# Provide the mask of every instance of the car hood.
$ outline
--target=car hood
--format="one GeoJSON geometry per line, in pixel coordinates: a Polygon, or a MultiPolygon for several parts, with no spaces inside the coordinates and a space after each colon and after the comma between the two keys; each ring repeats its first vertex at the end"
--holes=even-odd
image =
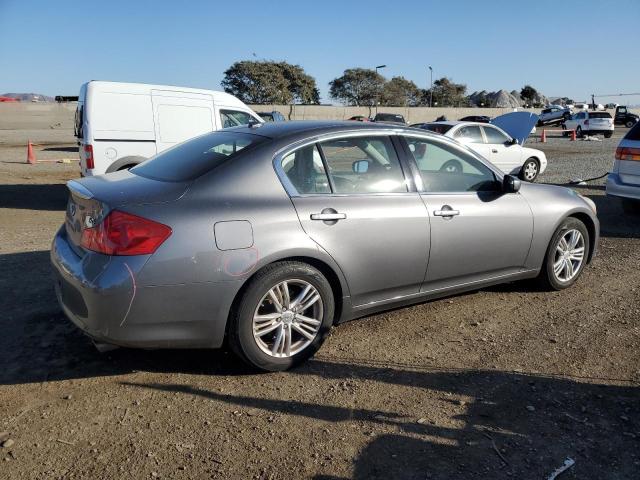
{"type": "Polygon", "coordinates": [[[538,121],[539,115],[529,112],[512,112],[492,119],[490,123],[499,127],[513,138],[517,140],[520,145],[522,145],[538,121]]]}

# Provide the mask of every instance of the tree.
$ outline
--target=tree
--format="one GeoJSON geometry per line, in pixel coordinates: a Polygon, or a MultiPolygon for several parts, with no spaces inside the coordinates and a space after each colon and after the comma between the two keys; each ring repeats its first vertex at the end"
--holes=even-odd
{"type": "Polygon", "coordinates": [[[342,76],[335,79],[329,82],[331,98],[339,100],[348,105],[353,105],[357,106],[366,105],[375,105],[380,99],[385,81],[384,77],[375,71],[370,69],[355,68],[345,70],[342,76]]]}
{"type": "Polygon", "coordinates": [[[292,65],[285,62],[261,61],[241,61],[235,63],[224,72],[224,78],[221,83],[225,91],[235,96],[245,103],[256,104],[288,104],[293,102],[304,103],[319,103],[319,92],[314,78],[305,73],[303,68],[298,65],[292,65]]]}
{"type": "MultiPolygon", "coordinates": [[[[469,101],[466,95],[466,85],[453,83],[450,79],[444,77],[434,81],[432,90],[433,98],[433,106],[443,107],[452,106],[456,107],[467,106],[469,105],[469,101]]],[[[424,104],[429,105],[431,90],[428,89],[424,91],[422,102],[424,104]]]]}
{"type": "Polygon", "coordinates": [[[520,97],[524,100],[526,104],[531,105],[535,102],[539,95],[536,89],[529,85],[525,85],[520,92],[520,97]]]}
{"type": "Polygon", "coordinates": [[[384,84],[381,99],[381,104],[388,106],[415,106],[419,104],[421,95],[420,96],[421,91],[413,81],[408,80],[401,76],[397,77],[394,77],[389,81],[384,84]]]}

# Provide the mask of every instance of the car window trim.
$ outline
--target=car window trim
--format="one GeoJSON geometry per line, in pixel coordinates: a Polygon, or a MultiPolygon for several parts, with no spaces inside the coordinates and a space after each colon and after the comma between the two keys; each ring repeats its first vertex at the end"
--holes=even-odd
{"type": "MultiPolygon", "coordinates": [[[[392,137],[402,134],[405,131],[391,128],[383,129],[366,129],[327,133],[301,139],[283,147],[274,153],[272,163],[275,171],[289,197],[293,198],[333,196],[335,197],[350,196],[393,196],[416,195],[418,189],[411,189],[413,179],[407,177],[407,172],[402,168],[401,153],[394,144],[392,137]],[[288,178],[282,167],[282,160],[288,155],[301,148],[314,144],[319,144],[324,141],[347,138],[358,137],[368,137],[371,136],[381,136],[389,138],[398,158],[405,183],[408,192],[350,193],[311,193],[303,194],[299,192],[288,178]]],[[[327,177],[330,177],[329,172],[326,172],[327,177]]],[[[323,162],[325,169],[327,168],[326,164],[323,162]]]]}

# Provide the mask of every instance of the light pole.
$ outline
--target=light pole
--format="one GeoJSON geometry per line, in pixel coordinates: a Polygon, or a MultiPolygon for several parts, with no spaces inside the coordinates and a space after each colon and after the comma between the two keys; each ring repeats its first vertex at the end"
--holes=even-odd
{"type": "Polygon", "coordinates": [[[433,79],[433,70],[431,66],[428,66],[428,68],[430,72],[430,90],[429,88],[430,95],[429,106],[431,109],[432,105],[432,97],[433,79]]]}
{"type": "MultiPolygon", "coordinates": [[[[376,76],[378,73],[378,69],[386,68],[386,65],[379,65],[375,67],[376,76]]],[[[379,92],[378,95],[376,99],[376,113],[377,115],[378,104],[380,103],[379,92]]]]}

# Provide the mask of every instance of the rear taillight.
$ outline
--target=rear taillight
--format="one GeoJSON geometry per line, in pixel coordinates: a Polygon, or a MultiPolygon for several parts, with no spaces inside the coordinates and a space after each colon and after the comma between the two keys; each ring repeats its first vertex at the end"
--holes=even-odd
{"type": "Polygon", "coordinates": [[[617,147],[615,156],[616,160],[640,161],[640,148],[622,147],[617,147]]]}
{"type": "Polygon", "coordinates": [[[154,253],[159,246],[172,234],[171,228],[163,224],[131,214],[115,210],[108,214],[100,224],[91,228],[86,228],[82,231],[81,246],[85,249],[109,255],[145,255],[154,253]]]}
{"type": "Polygon", "coordinates": [[[93,148],[92,145],[84,145],[85,158],[86,164],[86,168],[89,169],[93,169],[95,168],[93,152],[93,148]]]}

